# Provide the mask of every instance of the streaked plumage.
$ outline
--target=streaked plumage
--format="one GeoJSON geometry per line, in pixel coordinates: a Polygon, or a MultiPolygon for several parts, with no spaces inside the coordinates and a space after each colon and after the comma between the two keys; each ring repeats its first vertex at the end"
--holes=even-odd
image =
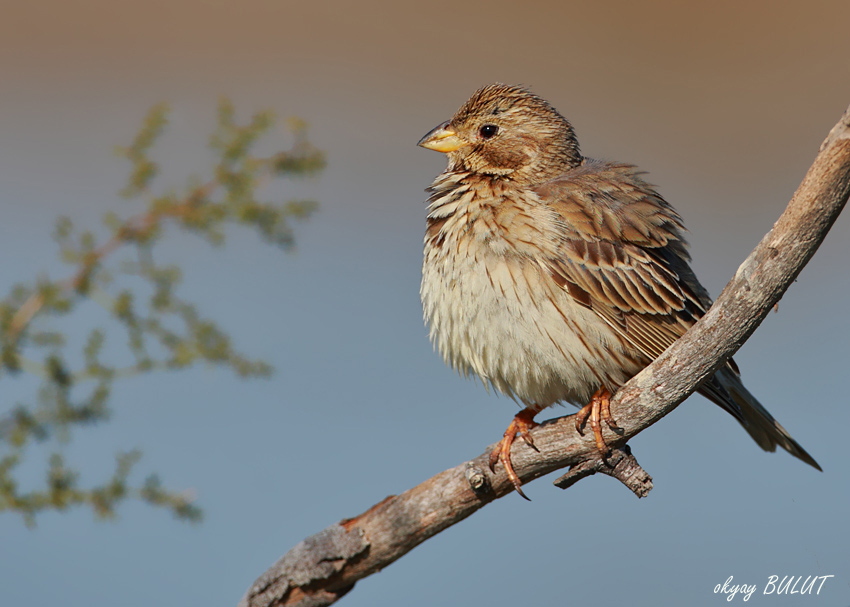
{"type": "MultiPolygon", "coordinates": [[[[525,89],[498,84],[479,89],[450,120],[429,133],[419,144],[448,154],[448,168],[431,184],[429,201],[421,296],[431,338],[449,365],[466,375],[473,374],[523,404],[533,414],[559,401],[584,406],[601,387],[613,392],[666,349],[703,315],[712,302],[690,269],[681,217],[631,165],[598,161],[582,157],[571,125],[548,103],[525,89]]],[[[743,386],[732,362],[699,391],[735,416],[764,450],[773,451],[777,444],[812,466],[819,467],[743,386]]]]}

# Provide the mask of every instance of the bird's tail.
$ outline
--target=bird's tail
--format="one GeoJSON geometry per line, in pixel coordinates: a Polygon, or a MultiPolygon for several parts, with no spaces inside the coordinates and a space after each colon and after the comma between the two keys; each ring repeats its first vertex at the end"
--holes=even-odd
{"type": "Polygon", "coordinates": [[[734,416],[760,447],[766,451],[774,452],[777,444],[794,456],[818,470],[822,470],[816,461],[802,448],[745,387],[736,372],[727,367],[719,370],[711,380],[702,386],[700,392],[734,416]]]}

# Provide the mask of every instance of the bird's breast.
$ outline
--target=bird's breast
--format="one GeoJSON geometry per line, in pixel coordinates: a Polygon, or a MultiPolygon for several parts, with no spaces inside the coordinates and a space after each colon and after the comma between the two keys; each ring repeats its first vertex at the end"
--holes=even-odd
{"type": "Polygon", "coordinates": [[[541,409],[560,400],[584,404],[602,383],[626,381],[622,370],[621,341],[599,317],[577,303],[556,284],[528,248],[544,229],[533,224],[533,213],[499,197],[482,198],[472,189],[445,198],[445,205],[430,208],[426,234],[421,292],[424,313],[432,341],[450,366],[465,375],[475,375],[498,390],[528,405],[541,409]]]}

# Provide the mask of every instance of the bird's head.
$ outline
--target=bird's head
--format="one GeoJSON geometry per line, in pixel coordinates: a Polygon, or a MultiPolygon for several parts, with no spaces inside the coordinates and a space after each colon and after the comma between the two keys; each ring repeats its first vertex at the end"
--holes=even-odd
{"type": "Polygon", "coordinates": [[[582,160],[577,140],[571,124],[547,102],[524,88],[500,84],[491,84],[476,91],[451,119],[432,130],[419,141],[417,145],[448,154],[450,170],[464,170],[526,182],[541,182],[555,177],[580,164],[582,160]]]}

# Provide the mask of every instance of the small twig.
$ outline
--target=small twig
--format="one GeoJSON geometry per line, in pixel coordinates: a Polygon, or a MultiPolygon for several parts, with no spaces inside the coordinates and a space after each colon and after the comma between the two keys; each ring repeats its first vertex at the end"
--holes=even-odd
{"type": "Polygon", "coordinates": [[[603,473],[620,481],[639,498],[646,497],[653,487],[651,476],[643,470],[632,453],[630,446],[626,445],[621,449],[614,449],[607,457],[603,457],[598,452],[589,458],[571,466],[568,472],[554,481],[554,485],[562,489],[567,489],[582,479],[597,473],[603,473]]]}
{"type": "MultiPolygon", "coordinates": [[[[169,218],[184,219],[219,186],[218,180],[214,179],[195,189],[186,201],[171,207],[147,211],[128,219],[109,240],[86,255],[75,273],[69,278],[56,282],[55,285],[61,292],[78,291],[89,277],[93,269],[106,257],[123,245],[145,236],[158,225],[162,219],[169,218]]],[[[45,296],[40,292],[34,292],[13,315],[8,331],[9,339],[13,342],[45,305],[45,296]]]]}

